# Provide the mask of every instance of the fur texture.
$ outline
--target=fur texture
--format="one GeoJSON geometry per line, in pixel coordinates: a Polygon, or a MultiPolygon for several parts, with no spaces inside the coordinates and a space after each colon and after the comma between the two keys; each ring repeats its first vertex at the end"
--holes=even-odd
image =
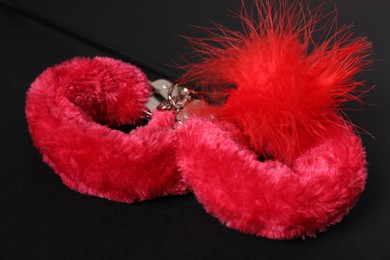
{"type": "Polygon", "coordinates": [[[136,67],[113,59],[97,57],[92,59],[86,58],[76,58],[48,69],[37,78],[27,93],[26,113],[30,132],[35,145],[43,155],[43,160],[50,165],[68,187],[83,193],[122,202],[132,202],[172,194],[181,194],[186,192],[186,186],[183,182],[175,164],[175,154],[173,145],[175,138],[172,128],[175,122],[174,116],[168,112],[155,112],[147,126],[139,126],[128,134],[109,127],[125,124],[136,124],[143,117],[144,105],[151,93],[151,88],[145,75],[136,67]]]}
{"type": "Polygon", "coordinates": [[[245,144],[245,138],[240,130],[229,124],[209,119],[192,118],[177,130],[178,142],[178,156],[179,165],[185,179],[192,188],[196,196],[208,212],[215,216],[229,227],[245,232],[275,239],[289,239],[297,237],[315,236],[316,232],[325,230],[328,226],[339,222],[342,218],[353,206],[364,188],[366,179],[365,153],[360,140],[349,127],[339,127],[331,138],[317,143],[303,153],[289,166],[281,162],[269,160],[262,162],[258,161],[256,153],[245,144]]]}
{"type": "Polygon", "coordinates": [[[334,116],[343,102],[359,99],[359,94],[354,94],[363,83],[353,78],[371,63],[367,59],[370,53],[371,44],[363,37],[353,37],[347,26],[335,29],[336,18],[334,14],[323,14],[323,6],[311,11],[303,1],[271,0],[254,0],[251,11],[243,7],[239,17],[243,25],[244,33],[232,31],[216,23],[216,28],[204,29],[210,36],[203,39],[188,38],[201,60],[185,67],[187,70],[180,81],[184,84],[191,82],[196,85],[196,89],[206,92],[218,93],[222,96],[229,96],[223,106],[209,107],[201,113],[214,114],[217,118],[236,123],[249,138],[251,146],[262,156],[293,163],[298,156],[318,138],[327,139],[326,133],[331,133],[328,128],[337,127],[334,116]]]}

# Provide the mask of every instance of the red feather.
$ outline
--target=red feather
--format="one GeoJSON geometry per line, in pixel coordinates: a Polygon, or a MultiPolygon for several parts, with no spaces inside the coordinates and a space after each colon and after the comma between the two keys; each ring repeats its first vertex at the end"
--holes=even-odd
{"type": "Polygon", "coordinates": [[[324,14],[322,5],[313,10],[301,1],[290,3],[286,0],[275,1],[271,0],[255,0],[251,10],[243,7],[239,15],[243,25],[244,32],[236,32],[217,24],[215,28],[203,29],[209,34],[207,38],[188,38],[200,58],[198,62],[187,65],[187,70],[180,81],[185,84],[194,83],[197,89],[207,92],[211,91],[228,97],[225,105],[206,108],[206,113],[213,113],[216,117],[234,122],[244,131],[254,149],[261,155],[290,163],[307,147],[323,137],[329,136],[336,121],[334,117],[338,115],[340,107],[344,102],[360,99],[355,93],[365,83],[355,79],[356,75],[367,67],[371,62],[366,58],[371,54],[371,44],[363,37],[353,37],[348,25],[335,30],[336,12],[324,14]],[[314,36],[318,34],[323,36],[318,41],[314,36]],[[257,14],[255,19],[253,13],[254,9],[257,14]],[[232,85],[236,88],[225,88],[232,85]]]}

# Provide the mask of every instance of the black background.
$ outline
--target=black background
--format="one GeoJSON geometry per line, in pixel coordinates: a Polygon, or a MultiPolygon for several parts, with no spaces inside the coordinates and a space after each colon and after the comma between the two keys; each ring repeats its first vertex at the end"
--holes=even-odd
{"type": "MultiPolygon", "coordinates": [[[[389,66],[390,48],[389,19],[390,1],[384,0],[334,0],[339,10],[339,24],[354,22],[357,34],[367,35],[374,45],[376,62],[373,70],[365,74],[369,85],[378,85],[364,100],[372,105],[365,105],[363,111],[347,111],[353,122],[375,136],[362,135],[369,163],[369,177],[365,192],[356,206],[342,222],[313,239],[285,241],[276,241],[244,234],[227,228],[205,212],[192,195],[164,198],[128,205],[79,194],[68,189],[41,159],[31,142],[24,113],[25,93],[31,83],[45,68],[75,56],[113,56],[110,53],[34,21],[0,5],[0,104],[1,108],[0,133],[1,161],[0,172],[0,259],[57,259],[67,258],[110,259],[328,259],[390,259],[390,177],[388,153],[390,140],[389,106],[390,90],[389,66]]],[[[180,60],[178,53],[186,52],[187,43],[176,34],[197,35],[189,25],[210,26],[210,19],[237,29],[238,22],[229,18],[227,9],[238,10],[241,0],[218,1],[214,0],[109,1],[77,0],[60,1],[38,0],[34,1],[10,0],[9,3],[18,3],[68,29],[142,59],[177,74],[181,72],[166,65],[180,60]]],[[[146,71],[152,80],[158,75],[146,71]]]]}

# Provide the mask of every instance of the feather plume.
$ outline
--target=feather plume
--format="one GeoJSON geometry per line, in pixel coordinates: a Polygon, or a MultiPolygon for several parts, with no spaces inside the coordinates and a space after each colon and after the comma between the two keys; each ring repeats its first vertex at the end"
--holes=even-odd
{"type": "Polygon", "coordinates": [[[183,84],[192,84],[200,92],[211,92],[215,95],[228,96],[224,105],[207,107],[201,113],[211,113],[218,118],[236,123],[244,132],[248,138],[251,146],[262,156],[290,163],[307,147],[320,139],[329,135],[333,125],[340,124],[340,120],[335,120],[339,115],[340,106],[344,103],[353,100],[359,100],[359,90],[365,83],[356,79],[356,75],[365,69],[370,65],[371,44],[363,37],[354,37],[350,30],[350,26],[337,27],[336,11],[325,13],[323,4],[312,10],[307,2],[280,0],[254,0],[251,8],[245,7],[245,0],[238,16],[243,26],[243,32],[233,31],[214,22],[215,28],[202,28],[209,35],[205,38],[188,38],[199,58],[197,62],[186,65],[186,71],[179,81],[183,84]]]}

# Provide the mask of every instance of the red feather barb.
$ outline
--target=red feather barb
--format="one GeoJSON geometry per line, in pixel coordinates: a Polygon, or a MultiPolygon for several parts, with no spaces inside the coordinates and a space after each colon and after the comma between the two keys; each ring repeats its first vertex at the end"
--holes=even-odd
{"type": "Polygon", "coordinates": [[[251,145],[260,155],[290,163],[307,147],[329,135],[334,124],[339,124],[341,120],[333,120],[338,116],[341,105],[346,102],[360,99],[356,92],[365,83],[355,79],[355,76],[370,65],[371,44],[363,37],[354,37],[347,26],[336,29],[336,11],[325,14],[323,5],[311,10],[308,3],[297,1],[290,3],[286,0],[275,1],[271,0],[255,0],[250,10],[243,5],[239,17],[243,25],[244,32],[233,31],[215,23],[215,28],[202,28],[209,34],[207,38],[188,38],[200,60],[185,66],[186,70],[180,81],[185,84],[193,84],[202,91],[216,93],[228,96],[226,103],[220,106],[208,107],[206,112],[214,114],[218,118],[234,122],[245,132],[251,145]],[[225,88],[233,84],[234,88],[225,88]]]}

